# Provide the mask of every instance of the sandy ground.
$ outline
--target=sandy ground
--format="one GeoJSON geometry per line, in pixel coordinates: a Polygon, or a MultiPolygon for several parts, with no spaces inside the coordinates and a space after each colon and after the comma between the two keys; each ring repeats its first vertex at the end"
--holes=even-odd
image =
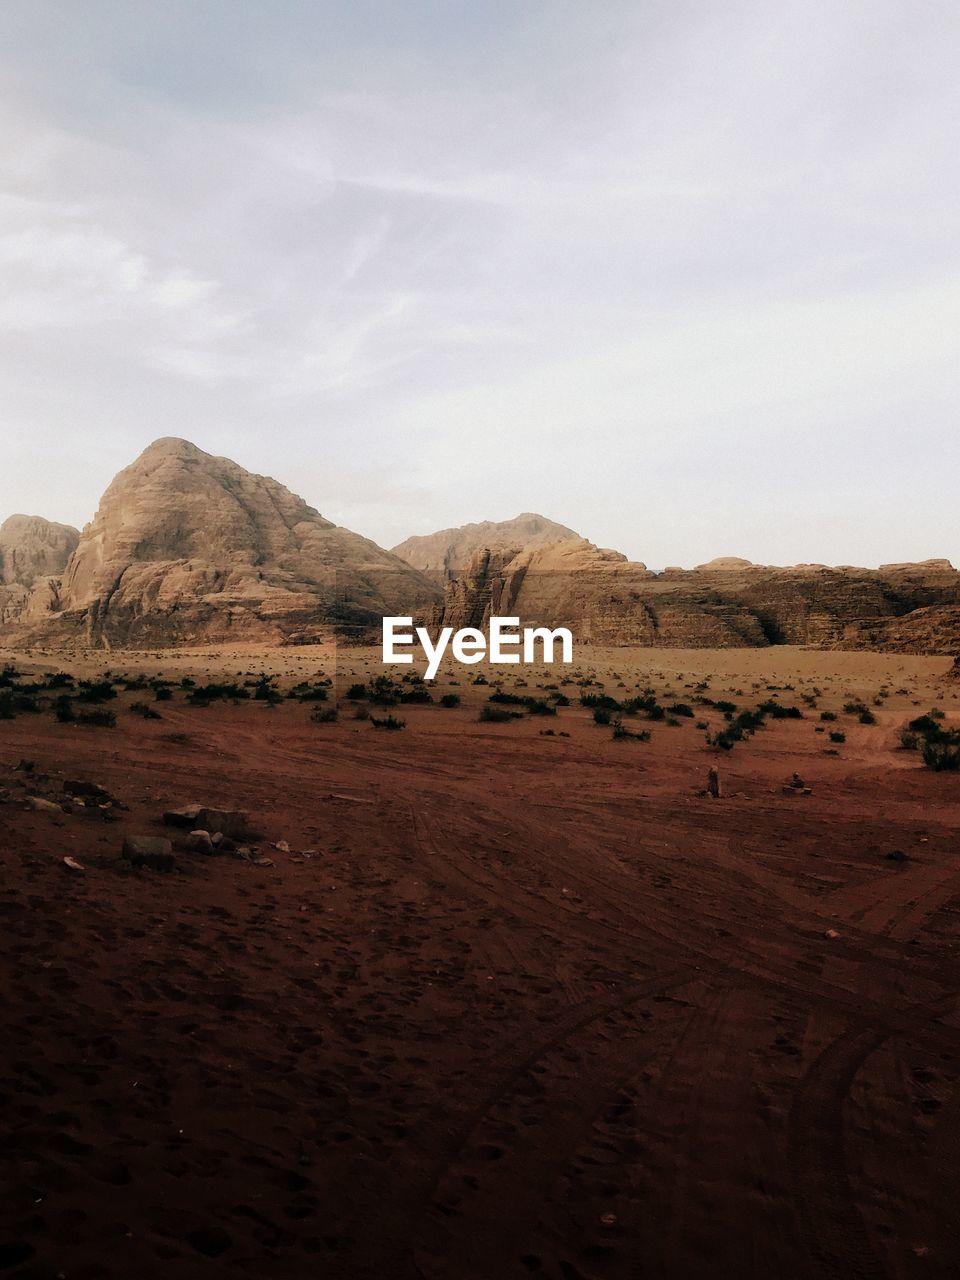
{"type": "MultiPolygon", "coordinates": [[[[0,723],[0,915],[3,1009],[0,1271],[11,1276],[100,1280],[163,1277],[424,1277],[431,1280],[932,1277],[960,1276],[960,774],[933,774],[897,745],[898,726],[936,704],[957,724],[960,689],[944,678],[950,660],[784,650],[578,653],[576,669],[619,698],[651,683],[663,699],[690,700],[698,683],[746,708],[772,696],[804,708],[804,719],[773,721],[727,755],[710,750],[692,720],[651,725],[651,742],[615,741],[576,700],[556,716],[487,725],[476,718],[491,689],[447,668],[436,689],[463,695],[459,708],[403,706],[403,732],[378,731],[343,704],[338,724],[313,724],[303,703],[188,706],[180,694],[149,722],[127,711],[136,694],[121,695],[115,730],[61,725],[45,714],[0,723]],[[124,834],[159,834],[162,809],[193,800],[250,809],[273,866],[185,853],[173,874],[131,870],[117,857],[124,834]],[[54,792],[65,777],[97,781],[127,806],[116,819],[24,810],[21,756],[54,792]],[[872,702],[887,687],[872,726],[842,712],[850,697],[872,702]],[[724,798],[702,795],[710,765],[720,766],[724,798]],[[813,794],[784,793],[795,770],[813,794]],[[822,727],[847,734],[833,756],[822,727]]],[[[213,676],[271,670],[285,686],[323,672],[344,684],[381,672],[374,652],[307,649],[86,657],[0,655],[24,669],[213,676]]],[[[526,695],[563,673],[528,673],[526,695]]]]}

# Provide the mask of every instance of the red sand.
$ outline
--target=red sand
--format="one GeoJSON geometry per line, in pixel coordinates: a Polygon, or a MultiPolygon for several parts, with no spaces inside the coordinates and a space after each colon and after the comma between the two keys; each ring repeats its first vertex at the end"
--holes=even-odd
{"type": "MultiPolygon", "coordinates": [[[[22,755],[41,771],[96,780],[130,806],[115,824],[0,805],[0,891],[5,1035],[0,1067],[5,1139],[0,1268],[15,1277],[209,1277],[631,1278],[956,1277],[960,1272],[960,998],[960,776],[930,773],[895,746],[897,725],[930,705],[944,665],[899,659],[883,669],[911,687],[879,710],[877,727],[843,718],[848,744],[829,758],[813,712],[801,722],[775,722],[719,759],[692,724],[653,727],[652,743],[615,742],[576,706],[549,723],[477,724],[478,689],[458,711],[404,707],[405,732],[382,734],[363,721],[313,726],[304,707],[162,705],[159,723],[120,713],[117,730],[78,729],[31,715],[0,725],[0,788],[22,755]],[[174,875],[127,870],[116,859],[124,833],[156,833],[163,808],[192,800],[241,805],[256,814],[273,867],[184,854],[174,875]],[[723,772],[723,800],[698,795],[714,762],[723,772]],[[795,769],[814,790],[801,798],[781,791],[795,769]]],[[[819,706],[839,709],[844,689],[878,684],[871,655],[790,655],[789,662],[828,689],[819,706]]],[[[771,672],[771,656],[704,654],[699,669],[727,671],[710,692],[771,672]]],[[[679,695],[694,668],[690,655],[656,655],[679,695]]],[[[651,655],[607,655],[619,672],[650,671],[651,655]]]]}

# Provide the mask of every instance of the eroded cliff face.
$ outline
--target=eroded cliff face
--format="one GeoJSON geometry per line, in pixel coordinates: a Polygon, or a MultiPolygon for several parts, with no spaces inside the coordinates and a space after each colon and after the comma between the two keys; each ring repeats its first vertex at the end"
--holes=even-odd
{"type": "Polygon", "coordinates": [[[0,525],[0,625],[16,623],[43,613],[48,606],[57,601],[58,579],[78,544],[80,535],[76,529],[35,516],[13,515],[0,525]]]}
{"type": "Polygon", "coordinates": [[[251,474],[229,460],[211,456],[184,440],[169,438],[157,441],[110,483],[92,523],[85,528],[64,571],[57,598],[27,618],[42,635],[58,641],[76,635],[92,645],[134,644],[167,645],[249,638],[270,641],[309,637],[315,629],[332,624],[346,631],[378,623],[381,615],[433,604],[437,590],[424,576],[370,541],[332,523],[274,480],[251,474]]]}
{"type": "Polygon", "coordinates": [[[672,569],[657,574],[579,539],[515,552],[478,552],[467,572],[447,584],[443,606],[434,614],[435,625],[483,626],[491,613],[519,617],[524,625],[569,626],[580,643],[610,645],[632,644],[669,647],[730,647],[793,644],[843,648],[875,648],[914,652],[956,652],[960,646],[960,574],[946,561],[884,566],[879,570],[811,565],[783,568],[759,566],[727,557],[692,570],[672,569]]]}

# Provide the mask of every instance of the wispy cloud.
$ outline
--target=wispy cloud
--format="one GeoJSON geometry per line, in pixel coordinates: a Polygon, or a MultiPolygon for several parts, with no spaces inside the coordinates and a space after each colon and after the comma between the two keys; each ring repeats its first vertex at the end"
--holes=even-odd
{"type": "Polygon", "coordinates": [[[109,473],[157,435],[176,432],[290,483],[326,513],[390,544],[415,531],[536,508],[651,563],[696,562],[722,550],[764,559],[879,560],[959,552],[948,474],[955,461],[960,260],[954,229],[960,192],[956,168],[960,16],[943,0],[919,8],[890,0],[645,4],[335,5],[279,0],[276,6],[199,5],[8,0],[0,19],[0,412],[5,427],[0,512],[30,507],[79,522],[90,515],[109,473]],[[917,508],[909,524],[889,521],[889,498],[917,508]]]}

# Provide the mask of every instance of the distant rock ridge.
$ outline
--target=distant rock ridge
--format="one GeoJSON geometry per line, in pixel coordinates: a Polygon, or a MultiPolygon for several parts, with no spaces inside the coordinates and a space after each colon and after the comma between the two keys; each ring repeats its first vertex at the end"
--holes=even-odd
{"type": "Polygon", "coordinates": [[[690,570],[671,568],[655,574],[642,565],[580,539],[529,547],[516,553],[479,551],[466,571],[447,583],[443,605],[433,613],[434,625],[483,626],[491,613],[519,616],[524,625],[570,626],[582,644],[676,647],[746,647],[788,644],[833,648],[878,648],[891,651],[956,653],[960,648],[960,576],[947,559],[890,565],[877,570],[804,565],[787,568],[757,565],[737,557],[722,557],[690,570]]]}
{"type": "Polygon", "coordinates": [[[512,519],[498,522],[485,521],[442,530],[430,535],[410,537],[392,549],[394,554],[421,571],[439,574],[445,580],[468,568],[477,553],[483,551],[514,554],[527,547],[569,539],[580,539],[575,531],[535,513],[523,513],[512,519]]]}
{"type": "Polygon", "coordinates": [[[64,569],[57,597],[40,610],[30,601],[20,622],[30,622],[41,636],[57,639],[80,638],[90,645],[165,645],[241,639],[276,641],[311,638],[323,625],[359,631],[403,607],[429,607],[438,595],[433,583],[369,540],[333,524],[274,479],[254,475],[228,459],[212,456],[186,440],[168,437],[154,442],[112,481],[64,569]]]}
{"type": "Polygon", "coordinates": [[[0,529],[0,636],[24,642],[152,647],[250,640],[276,644],[307,642],[333,630],[346,637],[372,638],[385,614],[413,615],[438,625],[483,626],[492,613],[520,617],[524,624],[569,625],[580,644],[678,647],[748,647],[783,644],[925,653],[960,653],[960,575],[945,558],[883,565],[879,569],[811,564],[782,567],[758,565],[737,556],[721,556],[691,570],[672,567],[657,573],[534,512],[507,521],[475,523],[404,541],[393,552],[334,524],[274,479],[252,474],[228,459],[212,456],[182,438],[157,440],[109,484],[94,518],[81,532],[34,517],[13,516],[0,529]]]}

